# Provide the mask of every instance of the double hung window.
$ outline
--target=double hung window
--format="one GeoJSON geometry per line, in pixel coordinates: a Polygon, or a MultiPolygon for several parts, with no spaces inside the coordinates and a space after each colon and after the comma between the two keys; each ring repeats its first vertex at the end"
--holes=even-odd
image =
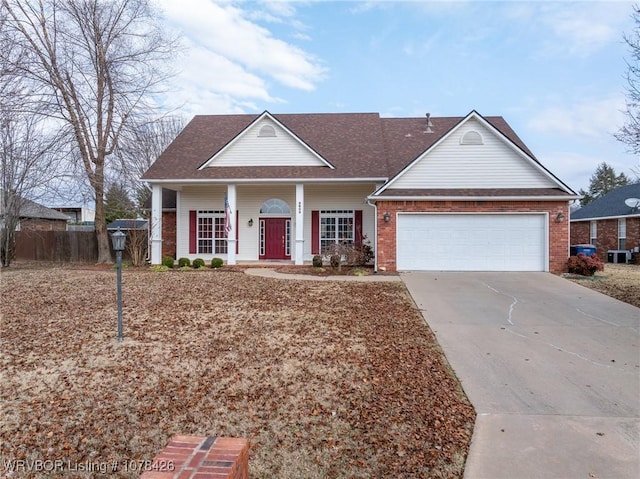
{"type": "Polygon", "coordinates": [[[622,218],[618,219],[618,250],[626,250],[626,220],[625,218],[622,218]]]}

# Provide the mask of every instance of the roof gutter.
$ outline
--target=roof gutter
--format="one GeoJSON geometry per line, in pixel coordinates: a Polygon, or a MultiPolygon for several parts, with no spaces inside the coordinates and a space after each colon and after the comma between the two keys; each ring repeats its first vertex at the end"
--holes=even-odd
{"type": "Polygon", "coordinates": [[[580,196],[573,195],[566,195],[562,196],[370,196],[366,200],[379,201],[566,201],[579,199],[580,196]]]}
{"type": "Polygon", "coordinates": [[[639,217],[640,219],[640,213],[636,213],[634,214],[623,215],[611,216],[594,217],[582,218],[577,218],[579,219],[571,218],[570,220],[571,222],[592,221],[602,220],[615,219],[632,218],[639,217]]]}
{"type": "Polygon", "coordinates": [[[364,178],[357,177],[353,178],[223,178],[201,179],[160,179],[142,178],[142,181],[152,184],[222,184],[233,183],[237,184],[248,183],[299,183],[306,182],[321,183],[338,182],[342,183],[355,182],[382,182],[388,179],[385,177],[366,177],[364,178]]]}

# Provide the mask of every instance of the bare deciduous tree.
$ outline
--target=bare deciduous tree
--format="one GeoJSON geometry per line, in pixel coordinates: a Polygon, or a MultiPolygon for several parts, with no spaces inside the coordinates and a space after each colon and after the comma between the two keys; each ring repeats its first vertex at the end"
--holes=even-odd
{"type": "Polygon", "coordinates": [[[46,132],[38,118],[32,115],[27,115],[5,109],[0,107],[0,254],[2,267],[8,267],[12,261],[15,242],[15,231],[31,200],[38,200],[52,193],[48,187],[55,179],[60,169],[58,165],[64,159],[57,154],[60,139],[46,132]]]}
{"type": "MultiPolygon", "coordinates": [[[[632,18],[635,24],[632,34],[625,34],[623,38],[628,45],[631,57],[627,62],[627,67],[626,78],[627,82],[626,89],[626,109],[625,114],[626,118],[625,123],[615,136],[620,141],[626,144],[631,152],[637,155],[640,154],[640,6],[637,4],[633,6],[632,18]]],[[[640,182],[640,163],[632,170],[640,182]]]]}
{"type": "Polygon", "coordinates": [[[16,229],[32,200],[37,200],[51,194],[51,185],[56,183],[60,172],[59,165],[65,158],[57,153],[64,138],[47,131],[42,119],[25,111],[25,107],[36,97],[17,73],[15,65],[24,60],[26,52],[7,35],[6,12],[0,8],[0,263],[2,267],[9,267],[14,255],[16,229]]]}
{"type": "Polygon", "coordinates": [[[166,66],[176,44],[164,34],[149,0],[2,0],[2,5],[6,11],[8,27],[12,36],[27,52],[27,60],[15,65],[20,75],[34,84],[48,104],[50,118],[57,120],[70,131],[85,174],[95,194],[95,217],[98,246],[98,262],[112,262],[104,215],[103,197],[109,158],[114,152],[124,131],[150,111],[148,99],[167,76],[166,66]]]}
{"type": "Polygon", "coordinates": [[[150,195],[150,191],[146,183],[140,180],[141,177],[182,130],[185,124],[184,118],[177,116],[167,116],[138,125],[125,131],[122,136],[115,154],[118,159],[117,172],[121,182],[125,178],[127,182],[125,185],[136,199],[138,208],[142,207],[150,195]]]}

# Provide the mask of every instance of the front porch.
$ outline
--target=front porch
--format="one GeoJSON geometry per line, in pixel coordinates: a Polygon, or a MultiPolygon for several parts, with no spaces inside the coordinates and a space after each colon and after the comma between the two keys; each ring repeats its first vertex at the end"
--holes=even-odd
{"type": "Polygon", "coordinates": [[[207,262],[217,256],[230,265],[273,262],[300,265],[311,262],[313,256],[333,242],[358,242],[366,238],[373,242],[374,234],[375,208],[366,203],[366,198],[376,188],[374,183],[323,183],[246,184],[220,184],[152,185],[151,240],[151,264],[160,264],[163,256],[172,254],[163,250],[163,243],[175,244],[174,258],[186,257],[192,260],[199,257],[207,262]],[[174,211],[163,210],[163,186],[175,191],[175,207],[174,211]]]}

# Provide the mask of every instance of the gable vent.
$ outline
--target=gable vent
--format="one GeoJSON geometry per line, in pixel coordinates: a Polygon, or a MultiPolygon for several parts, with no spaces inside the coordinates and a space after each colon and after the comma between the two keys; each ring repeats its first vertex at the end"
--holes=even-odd
{"type": "Polygon", "coordinates": [[[276,131],[274,127],[270,125],[263,125],[260,129],[258,135],[258,137],[275,137],[276,135],[276,131]]]}
{"type": "Polygon", "coordinates": [[[460,140],[460,144],[465,145],[483,145],[483,139],[480,133],[476,131],[472,130],[467,132],[462,136],[460,140]]]}

